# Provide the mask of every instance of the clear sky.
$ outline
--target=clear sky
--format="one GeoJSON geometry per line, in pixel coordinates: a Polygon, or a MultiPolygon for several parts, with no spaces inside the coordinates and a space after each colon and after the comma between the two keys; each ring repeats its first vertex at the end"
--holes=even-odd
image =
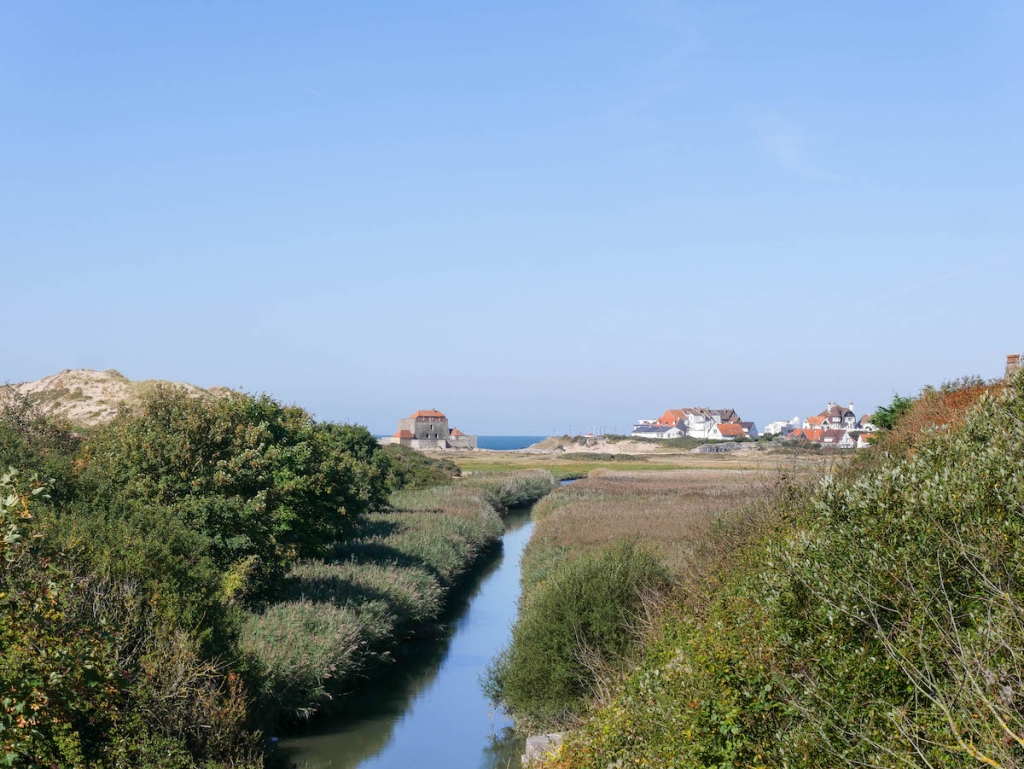
{"type": "Polygon", "coordinates": [[[117,368],[132,379],[163,378],[265,391],[331,420],[357,421],[383,433],[416,408],[440,408],[465,432],[488,434],[627,428],[632,420],[684,405],[730,406],[757,423],[820,411],[828,400],[855,401],[857,411],[963,374],[1000,375],[1005,354],[1024,350],[1024,2],[674,2],[667,0],[509,2],[168,2],[8,3],[0,22],[0,382],[33,379],[67,368],[117,368]]]}

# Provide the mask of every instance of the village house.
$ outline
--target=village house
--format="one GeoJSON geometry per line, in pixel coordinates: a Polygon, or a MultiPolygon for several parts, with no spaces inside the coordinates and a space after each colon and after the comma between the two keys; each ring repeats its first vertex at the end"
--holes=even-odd
{"type": "Polygon", "coordinates": [[[805,440],[809,442],[818,443],[826,430],[819,428],[800,428],[792,431],[788,437],[791,440],[805,440]]]}
{"type": "Polygon", "coordinates": [[[822,432],[821,438],[817,441],[824,448],[851,449],[856,448],[856,442],[851,436],[849,431],[841,429],[827,429],[822,432]]]}
{"type": "Polygon", "coordinates": [[[863,432],[857,437],[856,446],[858,449],[867,448],[872,444],[874,437],[871,432],[863,432]]]}
{"type": "Polygon", "coordinates": [[[849,430],[856,429],[858,421],[853,409],[853,403],[849,403],[849,408],[842,407],[835,403],[829,402],[824,411],[817,415],[804,419],[803,429],[845,429],[849,430]]]}
{"type": "Polygon", "coordinates": [[[432,410],[419,410],[409,417],[398,420],[398,430],[391,438],[382,440],[383,443],[396,444],[419,450],[430,449],[477,449],[477,437],[466,434],[456,428],[450,428],[448,418],[442,412],[432,410]]]}
{"type": "Polygon", "coordinates": [[[735,440],[747,436],[740,424],[728,423],[716,424],[711,427],[708,437],[711,440],[735,440]]]}
{"type": "Polygon", "coordinates": [[[632,430],[631,437],[642,438],[663,439],[667,439],[683,437],[686,433],[677,425],[641,424],[637,423],[632,430]]]}
{"type": "MultiPolygon", "coordinates": [[[[710,409],[703,407],[694,408],[669,409],[654,423],[659,426],[670,427],[678,427],[687,436],[701,440],[710,439],[722,440],[723,438],[712,438],[712,432],[716,425],[727,424],[746,425],[742,435],[749,435],[753,431],[752,437],[756,436],[756,428],[752,422],[742,423],[738,414],[732,409],[710,409]]],[[[634,429],[641,428],[643,419],[634,429]]]]}
{"type": "Polygon", "coordinates": [[[801,428],[802,423],[799,417],[795,417],[791,420],[787,421],[779,420],[769,423],[764,429],[763,433],[766,435],[779,435],[786,439],[793,431],[801,428]]]}

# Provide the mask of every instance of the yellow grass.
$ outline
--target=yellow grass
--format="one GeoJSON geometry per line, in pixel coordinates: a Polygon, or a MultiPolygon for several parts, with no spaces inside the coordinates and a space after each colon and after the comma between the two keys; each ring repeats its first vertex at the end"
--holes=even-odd
{"type": "Polygon", "coordinates": [[[694,454],[684,451],[641,455],[644,461],[632,462],[616,462],[584,459],[577,457],[562,459],[560,454],[533,454],[482,450],[471,452],[444,452],[435,455],[453,461],[466,473],[477,471],[510,471],[526,469],[547,469],[557,477],[579,477],[600,469],[636,471],[706,470],[772,471],[781,465],[799,464],[803,466],[820,462],[818,456],[797,457],[771,450],[730,452],[721,454],[694,454]]]}
{"type": "Polygon", "coordinates": [[[760,467],[740,467],[722,460],[728,457],[690,455],[694,460],[713,461],[707,466],[674,467],[609,469],[607,463],[588,477],[555,491],[539,502],[533,511],[537,524],[524,558],[524,582],[528,588],[541,579],[560,561],[617,540],[634,538],[655,552],[673,573],[685,580],[705,571],[705,561],[714,558],[716,546],[728,544],[711,535],[713,527],[728,513],[743,510],[743,515],[730,517],[729,531],[743,528],[742,517],[755,514],[754,505],[774,494],[781,484],[793,484],[827,468],[836,458],[819,456],[817,460],[774,454],[771,462],[763,462],[760,467]]]}

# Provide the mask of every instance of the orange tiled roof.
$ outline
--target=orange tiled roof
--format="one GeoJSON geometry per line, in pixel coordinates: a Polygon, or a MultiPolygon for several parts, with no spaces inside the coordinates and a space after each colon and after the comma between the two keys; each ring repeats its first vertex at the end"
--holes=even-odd
{"type": "Polygon", "coordinates": [[[820,425],[824,423],[827,416],[819,415],[817,416],[812,416],[807,418],[807,423],[811,425],[820,425]]]}
{"type": "Polygon", "coordinates": [[[454,428],[450,431],[450,435],[453,437],[458,437],[463,436],[466,434],[456,428],[454,428]]]}
{"type": "Polygon", "coordinates": [[[444,419],[448,418],[442,413],[436,410],[430,409],[432,410],[419,410],[414,413],[411,418],[421,418],[444,419]]]}
{"type": "Polygon", "coordinates": [[[407,430],[401,430],[397,432],[391,437],[398,439],[413,439],[415,436],[411,431],[407,430]]]}
{"type": "Polygon", "coordinates": [[[674,426],[681,420],[686,418],[686,411],[683,409],[668,409],[657,422],[657,424],[665,426],[674,426]]]}
{"type": "Polygon", "coordinates": [[[722,423],[717,426],[718,431],[722,436],[729,437],[743,437],[745,434],[740,424],[734,423],[722,423]]]}
{"type": "Polygon", "coordinates": [[[819,442],[826,431],[824,429],[816,428],[801,430],[802,437],[811,442],[819,442]]]}

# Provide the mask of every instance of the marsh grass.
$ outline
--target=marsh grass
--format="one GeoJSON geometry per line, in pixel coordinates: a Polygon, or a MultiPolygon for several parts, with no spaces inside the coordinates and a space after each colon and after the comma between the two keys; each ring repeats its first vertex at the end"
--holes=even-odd
{"type": "Polygon", "coordinates": [[[536,527],[524,555],[522,568],[523,596],[511,646],[493,662],[485,686],[490,697],[508,707],[521,727],[545,732],[572,727],[589,702],[607,701],[615,681],[628,669],[636,649],[659,627],[657,618],[669,595],[677,595],[690,604],[706,605],[713,589],[711,576],[724,558],[742,543],[762,532],[775,511],[771,501],[790,494],[811,475],[812,466],[793,463],[784,458],[772,470],[684,470],[653,472],[642,470],[602,470],[547,496],[534,507],[536,527]]]}
{"type": "Polygon", "coordinates": [[[510,473],[497,473],[477,472],[467,478],[467,484],[484,491],[493,505],[500,511],[519,509],[530,506],[552,491],[558,485],[551,472],[543,469],[529,469],[510,473]]]}
{"type": "Polygon", "coordinates": [[[280,600],[246,617],[240,642],[264,682],[261,693],[266,709],[264,723],[307,718],[326,707],[334,695],[351,690],[392,659],[411,638],[434,633],[448,594],[480,558],[495,547],[504,530],[499,511],[531,503],[556,486],[549,472],[529,471],[515,474],[488,474],[428,489],[395,492],[391,499],[391,511],[364,515],[350,538],[336,544],[329,558],[297,561],[289,574],[280,600]]]}
{"type": "Polygon", "coordinates": [[[661,472],[604,470],[556,491],[539,502],[533,510],[537,525],[523,560],[523,580],[526,588],[542,580],[559,561],[614,541],[635,539],[658,554],[675,576],[689,571],[697,554],[724,513],[742,508],[765,494],[779,471],[743,470],[678,470],[661,472]]]}

